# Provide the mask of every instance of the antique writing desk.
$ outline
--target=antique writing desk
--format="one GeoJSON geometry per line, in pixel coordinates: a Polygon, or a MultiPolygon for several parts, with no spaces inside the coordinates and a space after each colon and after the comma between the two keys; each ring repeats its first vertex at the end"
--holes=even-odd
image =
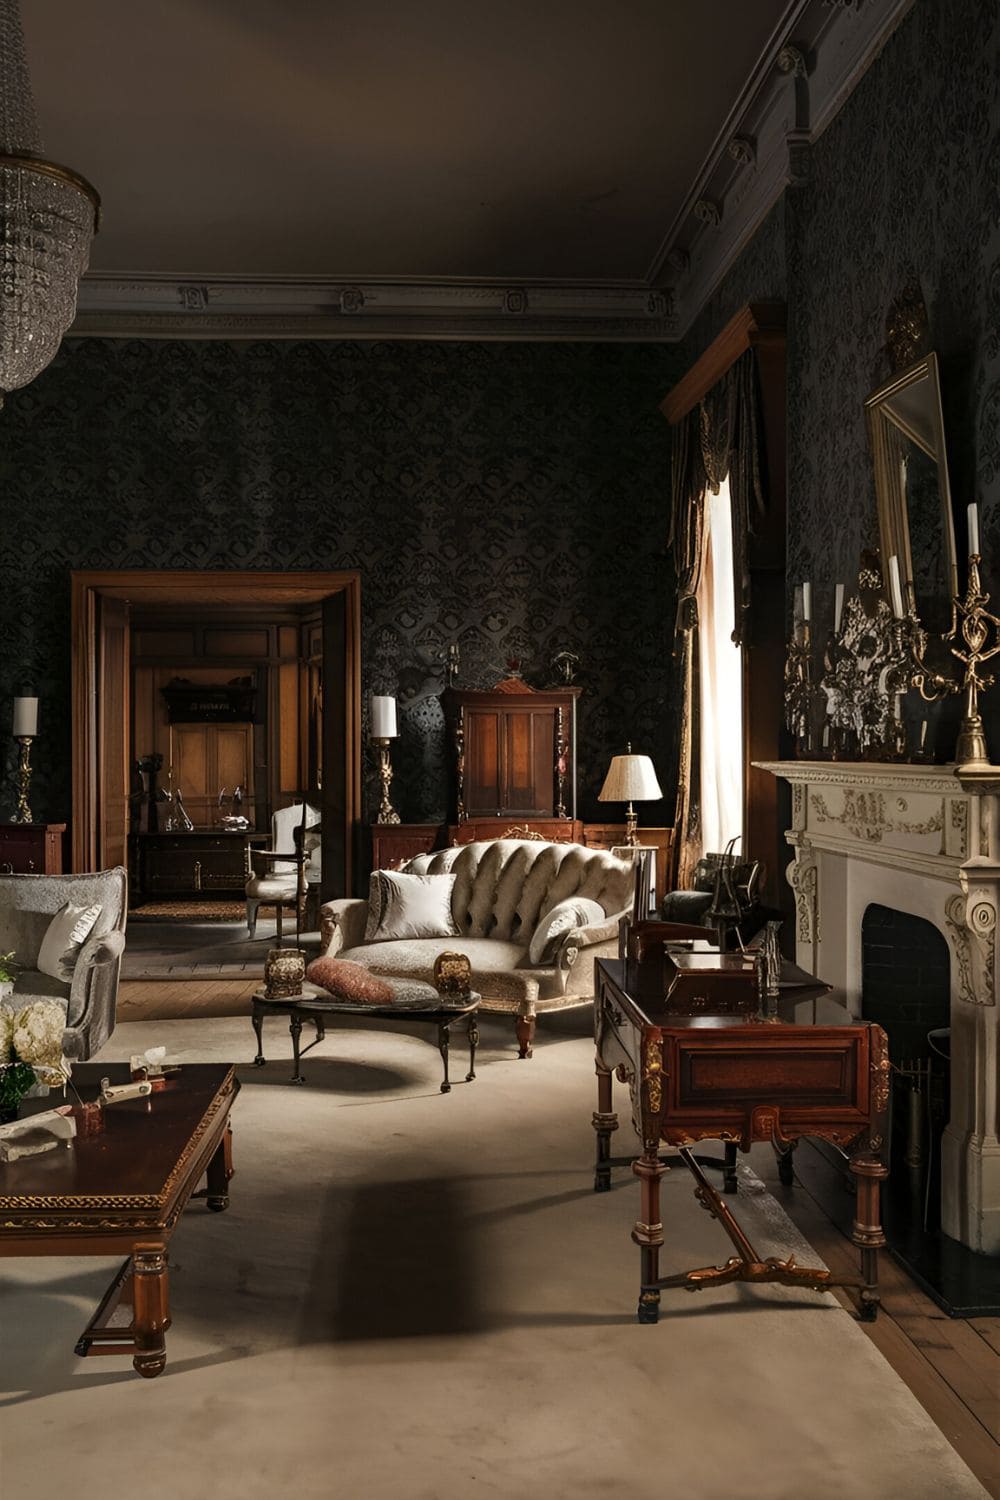
{"type": "MultiPolygon", "coordinates": [[[[592,1119],[597,1136],[595,1191],[608,1190],[612,1165],[610,1139],[619,1122],[612,1106],[612,1075],[630,1086],[633,1121],[641,1143],[641,1155],[631,1165],[641,1184],[640,1213],[631,1236],[642,1252],[638,1321],[657,1322],[661,1288],[679,1286],[694,1290],[725,1281],[774,1281],[822,1289],[844,1284],[860,1288],[860,1317],[873,1321],[879,1308],[877,1252],[886,1242],[881,1228],[880,1185],[886,1175],[886,1120],[889,1092],[889,1061],[885,1032],[872,1022],[831,1025],[795,1024],[796,1002],[810,993],[807,975],[786,963],[776,1017],[766,1020],[734,1015],[669,1013],[663,995],[628,993],[622,961],[596,960],[595,1028],[598,1107],[592,1119]],[[827,1269],[797,1266],[793,1258],[761,1260],[719,1192],[708,1180],[690,1147],[705,1139],[727,1142],[727,1156],[756,1142],[771,1142],[778,1153],[782,1181],[791,1182],[791,1152],[801,1136],[823,1137],[846,1152],[858,1185],[852,1240],[860,1248],[861,1276],[855,1280],[836,1279],[827,1269]],[[695,1197],[721,1225],[739,1252],[720,1267],[708,1267],[660,1278],[659,1249],[665,1239],[660,1216],[661,1142],[675,1148],[695,1179],[695,1197]]],[[[828,988],[813,980],[813,995],[828,988]]]]}
{"type": "MultiPolygon", "coordinates": [[[[232,1174],[229,1113],[239,1085],[229,1064],[188,1064],[168,1086],[144,1099],[131,1100],[105,1108],[102,1133],[77,1136],[69,1145],[0,1166],[0,1256],[75,1256],[125,1254],[127,1258],[76,1346],[77,1355],[133,1353],[133,1368],[148,1379],[161,1373],[166,1361],[165,1334],[170,1325],[167,1245],[185,1206],[202,1176],[208,1178],[204,1195],[210,1209],[221,1212],[228,1204],[228,1181],[232,1174]],[[130,1322],[110,1321],[119,1302],[131,1304],[130,1322]]],[[[72,1080],[83,1099],[95,1099],[101,1076],[120,1084],[130,1079],[127,1064],[88,1064],[76,1065],[72,1080]]]]}

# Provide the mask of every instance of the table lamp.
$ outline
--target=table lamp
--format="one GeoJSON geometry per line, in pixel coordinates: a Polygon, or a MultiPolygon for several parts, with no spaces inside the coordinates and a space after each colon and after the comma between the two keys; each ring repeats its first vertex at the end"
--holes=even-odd
{"type": "Polygon", "coordinates": [[[663,796],[651,760],[647,755],[633,754],[628,743],[626,753],[613,758],[598,798],[601,801],[627,802],[625,843],[632,847],[638,846],[637,819],[633,805],[634,800],[657,800],[663,796]]]}
{"type": "Polygon", "coordinates": [[[38,698],[33,696],[14,697],[13,706],[13,737],[18,741],[19,749],[17,776],[18,797],[16,810],[11,821],[20,824],[30,824],[33,820],[28,798],[31,775],[30,756],[31,744],[37,734],[38,698]]]}
{"type": "Polygon", "coordinates": [[[376,820],[377,824],[400,824],[400,816],[391,804],[390,789],[393,775],[389,749],[389,740],[398,737],[396,703],[393,697],[373,694],[371,700],[371,736],[379,748],[379,776],[381,784],[381,801],[376,820]]]}

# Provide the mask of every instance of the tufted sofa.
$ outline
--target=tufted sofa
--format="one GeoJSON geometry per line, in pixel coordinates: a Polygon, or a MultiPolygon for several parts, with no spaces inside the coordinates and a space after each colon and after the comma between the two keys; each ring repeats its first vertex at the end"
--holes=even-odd
{"type": "Polygon", "coordinates": [[[127,875],[122,867],[96,873],[54,876],[44,875],[0,875],[0,952],[13,951],[21,969],[5,1005],[17,1010],[37,999],[56,999],[66,1008],[66,1028],[63,1035],[63,1054],[72,1061],[85,1060],[97,1052],[114,1030],[119,972],[124,947],[127,910],[127,875]],[[50,921],[68,902],[76,906],[102,905],[101,913],[77,956],[71,982],[63,982],[33,967],[50,921]]]}
{"type": "Polygon", "coordinates": [[[322,906],[323,953],[361,963],[379,975],[432,981],[434,960],[445,949],[466,953],[471,961],[473,987],[483,996],[483,1010],[514,1014],[520,1057],[530,1057],[536,1019],[540,1012],[590,1003],[593,995],[593,958],[616,955],[619,919],[631,909],[635,875],[633,863],[582,845],[500,839],[468,844],[417,856],[401,868],[411,874],[455,874],[451,913],[460,932],[450,937],[364,942],[369,903],[364,900],[335,900],[322,906]],[[603,908],[604,920],[585,927],[572,927],[560,936],[551,964],[532,968],[527,951],[535,929],[557,904],[575,897],[586,897],[603,908]]]}

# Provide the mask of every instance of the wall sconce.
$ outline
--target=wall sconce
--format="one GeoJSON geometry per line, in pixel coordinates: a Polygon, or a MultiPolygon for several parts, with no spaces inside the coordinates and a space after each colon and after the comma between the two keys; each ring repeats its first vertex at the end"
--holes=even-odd
{"type": "Polygon", "coordinates": [[[17,774],[17,788],[18,794],[16,810],[11,821],[20,824],[31,824],[33,819],[29,803],[29,791],[31,775],[30,754],[32,741],[37,735],[38,697],[21,696],[14,699],[13,708],[13,737],[17,740],[19,747],[17,774]]]}
{"type": "Polygon", "coordinates": [[[391,802],[390,791],[393,774],[390,757],[389,742],[398,736],[396,709],[396,701],[392,696],[371,695],[371,737],[378,746],[379,760],[378,772],[381,785],[381,800],[376,820],[377,824],[400,824],[400,817],[391,802]]]}
{"type": "Polygon", "coordinates": [[[613,758],[603,785],[598,795],[598,801],[627,802],[625,843],[633,848],[638,845],[637,818],[633,805],[633,800],[656,800],[663,796],[651,759],[647,755],[633,754],[629,743],[626,753],[613,758]]]}

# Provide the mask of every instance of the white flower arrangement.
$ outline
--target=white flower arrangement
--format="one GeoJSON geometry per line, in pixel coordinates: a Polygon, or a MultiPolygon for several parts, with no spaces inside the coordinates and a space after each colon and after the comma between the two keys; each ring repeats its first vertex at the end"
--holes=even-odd
{"type": "Polygon", "coordinates": [[[26,1065],[34,1071],[37,1081],[52,1086],[62,1086],[69,1074],[69,1066],[62,1054],[62,1039],[65,1026],[65,1011],[55,1000],[37,1000],[16,1011],[0,1004],[0,1068],[20,1063],[26,1065]]]}

